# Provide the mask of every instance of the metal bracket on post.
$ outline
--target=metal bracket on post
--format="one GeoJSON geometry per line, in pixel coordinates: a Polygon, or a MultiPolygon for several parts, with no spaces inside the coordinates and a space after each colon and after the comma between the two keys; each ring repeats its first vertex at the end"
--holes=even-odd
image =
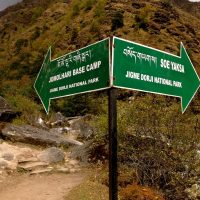
{"type": "MultiPolygon", "coordinates": [[[[109,112],[109,200],[118,200],[118,174],[117,155],[117,148],[118,144],[117,139],[117,108],[116,93],[116,89],[112,87],[112,84],[111,87],[108,91],[109,101],[108,107],[109,106],[108,110],[109,112]]],[[[110,59],[111,69],[112,67],[112,38],[111,36],[110,43],[110,59]]],[[[113,79],[113,75],[111,73],[111,79],[113,79]]]]}

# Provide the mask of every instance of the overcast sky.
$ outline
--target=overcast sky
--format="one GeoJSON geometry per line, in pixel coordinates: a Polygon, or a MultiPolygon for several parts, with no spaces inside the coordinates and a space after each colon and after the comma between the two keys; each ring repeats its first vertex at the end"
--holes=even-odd
{"type": "Polygon", "coordinates": [[[0,0],[0,11],[6,8],[11,5],[16,4],[18,2],[23,1],[21,0],[0,0]]]}

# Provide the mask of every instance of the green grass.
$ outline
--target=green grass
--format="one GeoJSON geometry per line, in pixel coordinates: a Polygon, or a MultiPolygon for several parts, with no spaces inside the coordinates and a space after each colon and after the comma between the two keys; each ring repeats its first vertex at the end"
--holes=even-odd
{"type": "Polygon", "coordinates": [[[109,198],[108,192],[108,188],[106,186],[99,183],[95,181],[95,182],[88,180],[86,181],[72,190],[65,198],[65,200],[108,200],[109,198]]]}

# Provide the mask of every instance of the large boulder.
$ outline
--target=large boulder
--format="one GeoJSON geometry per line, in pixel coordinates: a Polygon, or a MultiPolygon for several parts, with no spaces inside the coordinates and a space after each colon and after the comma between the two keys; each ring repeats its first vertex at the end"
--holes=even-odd
{"type": "Polygon", "coordinates": [[[9,105],[4,98],[0,96],[0,121],[6,122],[10,122],[11,121],[16,117],[19,115],[20,115],[20,113],[13,111],[9,105]]]}
{"type": "Polygon", "coordinates": [[[9,140],[13,142],[20,142],[32,144],[36,145],[49,146],[61,146],[68,147],[71,145],[82,145],[82,143],[75,140],[69,139],[64,136],[61,135],[61,134],[50,132],[46,130],[38,128],[28,125],[19,126],[11,124],[8,124],[2,131],[2,138],[5,140],[9,140]]]}

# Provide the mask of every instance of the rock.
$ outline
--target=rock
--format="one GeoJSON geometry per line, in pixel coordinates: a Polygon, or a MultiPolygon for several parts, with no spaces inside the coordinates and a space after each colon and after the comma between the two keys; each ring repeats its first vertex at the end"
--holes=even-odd
{"type": "Polygon", "coordinates": [[[8,161],[12,161],[14,159],[14,155],[11,153],[7,152],[5,153],[0,157],[4,158],[4,160],[8,161]]]}
{"type": "Polygon", "coordinates": [[[80,161],[81,162],[85,164],[87,164],[89,159],[90,151],[91,141],[90,142],[86,142],[85,144],[81,146],[77,146],[72,149],[70,156],[71,159],[80,161]]]}
{"type": "Polygon", "coordinates": [[[71,128],[67,127],[59,127],[57,128],[51,128],[49,131],[54,134],[54,133],[58,134],[62,134],[67,132],[71,130],[71,128]]]}
{"type": "Polygon", "coordinates": [[[23,169],[24,170],[31,171],[35,169],[46,167],[49,165],[45,162],[29,162],[27,163],[19,164],[18,167],[18,169],[23,169]]]}
{"type": "Polygon", "coordinates": [[[52,148],[49,148],[45,150],[41,153],[38,155],[38,159],[41,161],[48,163],[55,163],[64,161],[65,157],[65,156],[64,152],[59,149],[55,147],[50,147],[52,148]]]}
{"type": "Polygon", "coordinates": [[[18,112],[13,111],[4,98],[0,96],[0,121],[9,122],[13,120],[15,118],[21,114],[18,112]]]}
{"type": "Polygon", "coordinates": [[[39,160],[37,158],[33,157],[29,158],[20,158],[18,161],[19,165],[20,164],[31,162],[36,162],[39,160]]]}
{"type": "Polygon", "coordinates": [[[53,119],[49,119],[51,120],[46,123],[46,124],[52,128],[54,127],[67,126],[69,125],[67,118],[64,116],[59,112],[58,112],[51,118],[53,119]]]}
{"type": "Polygon", "coordinates": [[[4,159],[0,158],[0,168],[4,169],[4,168],[8,167],[8,161],[7,163],[4,159]]]}
{"type": "Polygon", "coordinates": [[[61,135],[56,133],[52,133],[46,130],[35,127],[28,125],[19,126],[10,124],[8,124],[2,131],[2,135],[5,140],[9,140],[13,142],[20,142],[32,144],[37,145],[50,146],[48,145],[55,146],[63,146],[68,147],[71,145],[81,145],[83,144],[75,140],[68,139],[65,137],[61,135]]]}
{"type": "MultiPolygon", "coordinates": [[[[83,116],[85,117],[80,117],[73,119],[69,120],[69,124],[70,124],[71,131],[75,131],[78,132],[79,136],[79,138],[84,139],[84,140],[89,138],[92,134],[93,132],[92,128],[87,122],[87,120],[91,117],[89,116],[83,116]]],[[[70,133],[70,130],[69,131],[70,133]]]]}
{"type": "Polygon", "coordinates": [[[39,174],[48,173],[52,171],[54,169],[52,168],[48,168],[44,169],[41,169],[32,171],[30,174],[31,175],[39,174]]]}
{"type": "Polygon", "coordinates": [[[72,168],[68,171],[70,171],[70,173],[75,173],[79,171],[79,170],[72,168]]]}
{"type": "Polygon", "coordinates": [[[34,125],[40,128],[42,128],[46,130],[50,130],[49,129],[45,123],[45,122],[40,116],[39,118],[35,120],[35,124],[34,125]]]}
{"type": "Polygon", "coordinates": [[[76,160],[70,160],[68,163],[68,165],[74,166],[78,165],[79,162],[76,160]]]}
{"type": "Polygon", "coordinates": [[[70,169],[65,167],[61,167],[56,170],[57,172],[66,173],[70,173],[70,169]]]}

